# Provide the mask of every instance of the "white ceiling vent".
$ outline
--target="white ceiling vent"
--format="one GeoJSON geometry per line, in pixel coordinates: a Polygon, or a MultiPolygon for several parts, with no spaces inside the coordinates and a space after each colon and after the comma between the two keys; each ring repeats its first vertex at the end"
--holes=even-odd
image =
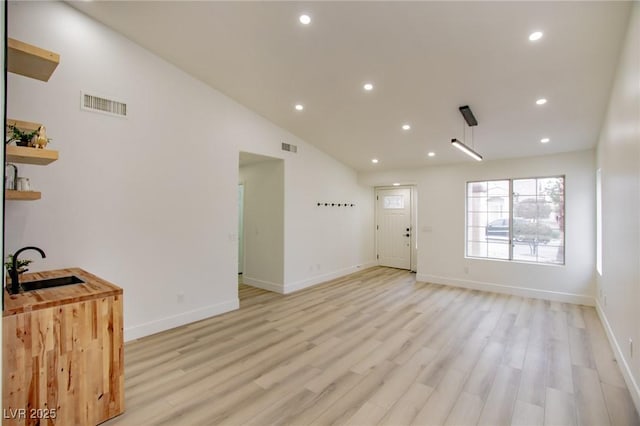
{"type": "Polygon", "coordinates": [[[297,153],[297,146],[292,144],[284,143],[283,141],[282,146],[282,150],[291,152],[296,153],[297,153]]]}
{"type": "Polygon", "coordinates": [[[81,92],[81,109],[91,111],[98,112],[114,116],[123,117],[127,117],[127,104],[122,102],[117,101],[103,97],[101,97],[83,92],[81,92]]]}

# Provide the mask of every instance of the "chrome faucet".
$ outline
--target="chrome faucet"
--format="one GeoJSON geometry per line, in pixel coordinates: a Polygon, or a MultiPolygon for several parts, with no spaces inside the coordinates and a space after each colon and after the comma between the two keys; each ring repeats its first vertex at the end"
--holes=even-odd
{"type": "MultiPolygon", "coordinates": [[[[11,280],[10,286],[8,290],[10,294],[16,294],[20,292],[19,276],[20,272],[18,270],[18,257],[21,252],[28,250],[34,250],[39,252],[42,258],[46,258],[45,252],[41,249],[37,247],[33,246],[27,246],[16,251],[13,256],[12,261],[12,266],[9,272],[11,280]]],[[[23,271],[21,272],[26,272],[26,269],[23,271]]]]}
{"type": "Polygon", "coordinates": [[[14,190],[16,189],[18,172],[17,166],[13,164],[9,163],[7,163],[5,167],[5,189],[14,190]],[[13,169],[13,177],[10,179],[9,175],[7,174],[6,169],[8,167],[12,167],[13,169]]]}

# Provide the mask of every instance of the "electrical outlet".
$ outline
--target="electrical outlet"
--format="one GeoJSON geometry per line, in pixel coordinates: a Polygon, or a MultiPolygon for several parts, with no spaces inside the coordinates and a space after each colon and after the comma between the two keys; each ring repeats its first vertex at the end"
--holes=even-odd
{"type": "Polygon", "coordinates": [[[607,304],[607,299],[606,294],[603,299],[604,301],[604,305],[606,308],[607,304]]]}
{"type": "Polygon", "coordinates": [[[630,358],[633,358],[633,342],[632,338],[629,338],[629,348],[630,358]]]}
{"type": "Polygon", "coordinates": [[[469,273],[469,269],[466,265],[463,269],[464,273],[467,274],[469,273]]]}
{"type": "Polygon", "coordinates": [[[183,303],[184,301],[184,291],[183,293],[182,291],[177,293],[177,302],[179,303],[183,303]]]}

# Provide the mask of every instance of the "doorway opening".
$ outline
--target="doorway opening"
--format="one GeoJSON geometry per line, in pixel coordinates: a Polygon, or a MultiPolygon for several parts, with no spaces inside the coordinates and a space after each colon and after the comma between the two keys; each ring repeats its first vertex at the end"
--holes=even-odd
{"type": "MultiPolygon", "coordinates": [[[[244,266],[244,184],[239,182],[238,189],[238,276],[242,275],[244,266]]],[[[239,276],[239,283],[241,281],[239,276]]]]}
{"type": "Polygon", "coordinates": [[[378,265],[416,271],[417,267],[417,244],[416,233],[417,225],[416,221],[417,215],[416,191],[414,186],[398,186],[396,187],[384,187],[376,188],[375,194],[376,198],[375,218],[376,236],[376,247],[378,265]]]}
{"type": "Polygon", "coordinates": [[[284,160],[246,152],[240,152],[239,157],[238,208],[238,283],[281,293],[284,286],[284,160]]]}

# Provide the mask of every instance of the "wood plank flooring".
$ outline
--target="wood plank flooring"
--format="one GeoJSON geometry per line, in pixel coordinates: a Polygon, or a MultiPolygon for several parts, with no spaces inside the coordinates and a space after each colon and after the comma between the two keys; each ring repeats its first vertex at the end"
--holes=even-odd
{"type": "Polygon", "coordinates": [[[594,308],[416,282],[414,274],[400,270],[376,267],[289,295],[284,296],[240,284],[240,310],[178,328],[125,344],[126,413],[104,425],[356,425],[640,425],[639,420],[594,308]]]}

